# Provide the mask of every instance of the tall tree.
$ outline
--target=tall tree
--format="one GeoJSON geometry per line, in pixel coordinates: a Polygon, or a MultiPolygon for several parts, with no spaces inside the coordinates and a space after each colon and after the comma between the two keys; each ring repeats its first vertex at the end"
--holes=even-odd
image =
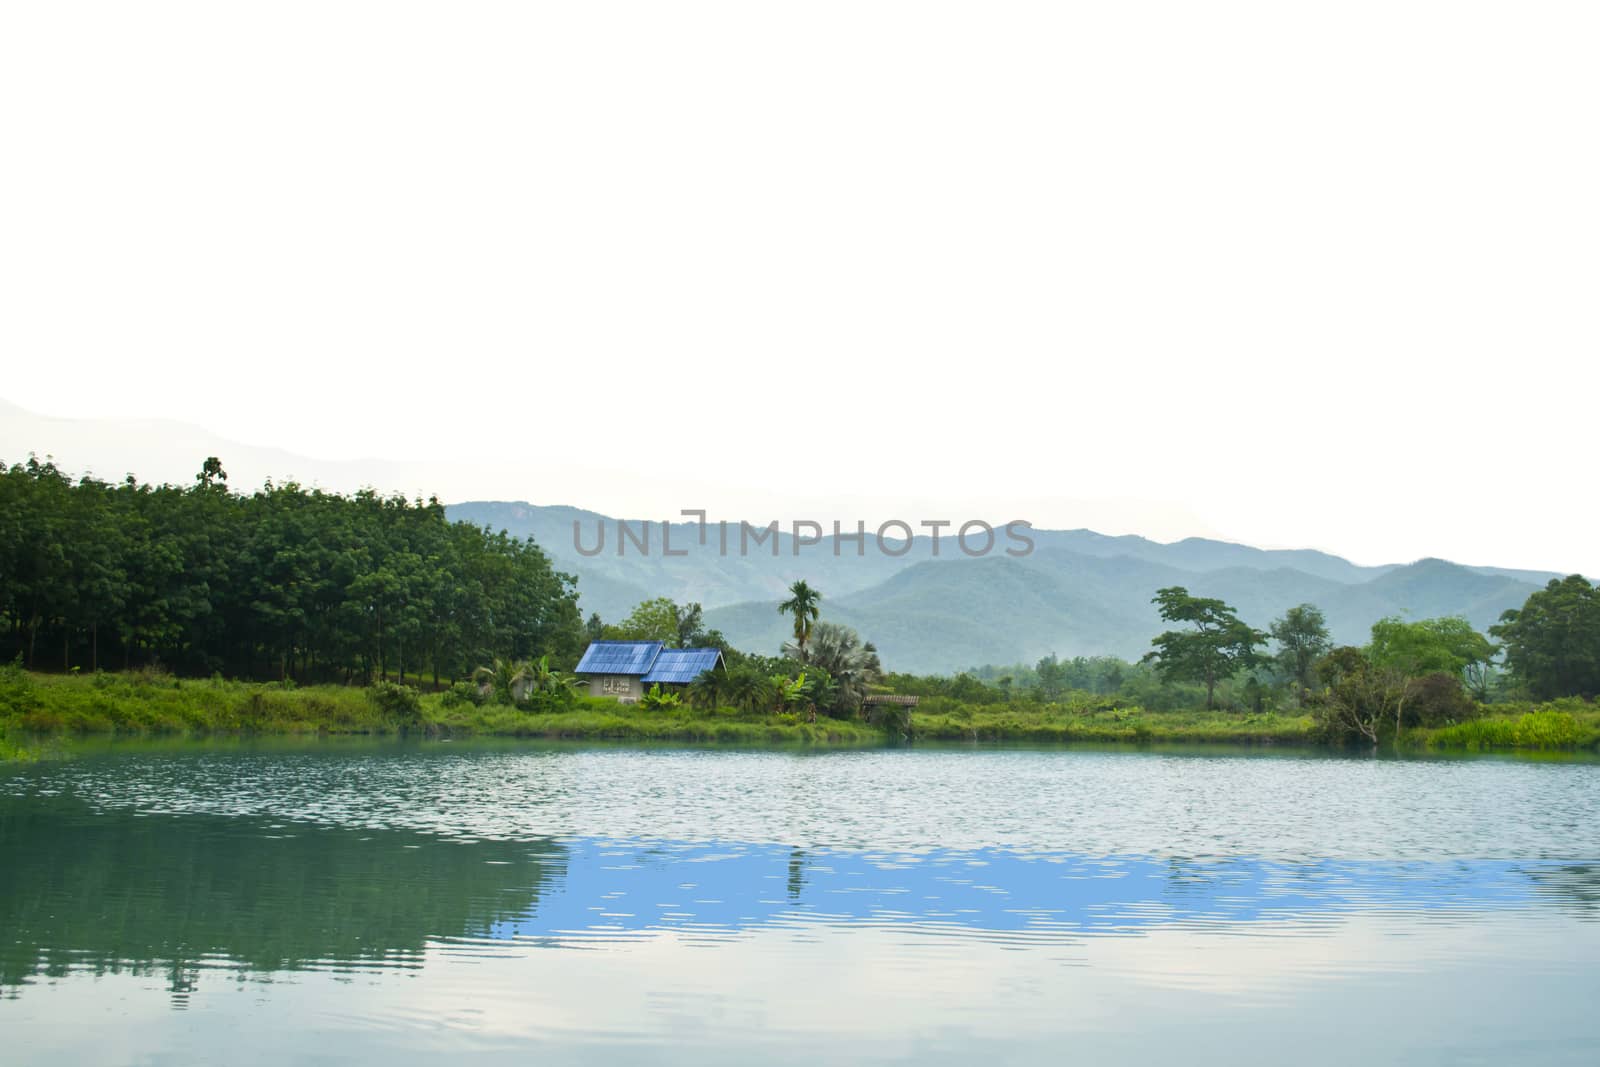
{"type": "Polygon", "coordinates": [[[548,655],[558,664],[569,664],[582,639],[573,578],[558,572],[534,543],[447,520],[441,504],[361,492],[350,496],[270,483],[249,496],[229,490],[221,463],[210,456],[190,487],[105,483],[85,476],[75,485],[47,460],[0,467],[0,660],[22,654],[65,667],[100,664],[103,653],[120,644],[122,665],[161,663],[185,673],[319,680],[367,678],[391,668],[414,676],[428,664],[456,678],[494,654],[519,659],[548,655]]]}
{"type": "Polygon", "coordinates": [[[1504,612],[1499,623],[1489,631],[1504,643],[1507,666],[1538,700],[1574,695],[1591,698],[1600,695],[1600,591],[1582,575],[1576,574],[1550,581],[1544,589],[1531,594],[1522,608],[1504,612]]]}
{"type": "Polygon", "coordinates": [[[1302,604],[1287,610],[1284,616],[1274,621],[1269,628],[1271,636],[1281,646],[1276,658],[1281,670],[1295,680],[1297,702],[1304,703],[1305,695],[1313,683],[1316,664],[1332,647],[1324,615],[1318,608],[1310,604],[1302,604]]]}
{"type": "Polygon", "coordinates": [[[661,597],[641,602],[615,630],[616,636],[622,640],[645,641],[659,641],[668,646],[678,646],[683,610],[669,598],[661,597]]]}
{"type": "MultiPolygon", "coordinates": [[[[809,634],[811,642],[807,664],[820,668],[833,683],[834,710],[853,711],[858,710],[869,686],[878,681],[882,674],[882,667],[876,651],[871,643],[864,642],[853,628],[830,622],[818,622],[809,634]]],[[[800,659],[800,649],[797,641],[785,645],[783,652],[794,659],[800,659]]]]}
{"type": "Polygon", "coordinates": [[[703,609],[700,603],[696,602],[687,605],[675,606],[675,638],[677,646],[681,648],[692,647],[700,643],[700,638],[704,635],[703,622],[703,609]]]}
{"type": "Polygon", "coordinates": [[[1437,672],[1459,675],[1474,663],[1486,663],[1496,655],[1495,647],[1464,618],[1454,617],[1407,621],[1391,616],[1374,623],[1371,629],[1371,641],[1367,653],[1374,664],[1381,668],[1397,669],[1414,676],[1437,672]]]}
{"type": "Polygon", "coordinates": [[[1040,696],[1046,701],[1053,701],[1059,698],[1066,684],[1066,672],[1056,655],[1052,653],[1038,661],[1035,669],[1040,696]]]}
{"type": "Polygon", "coordinates": [[[1395,617],[1385,617],[1372,625],[1370,642],[1365,654],[1380,678],[1384,680],[1393,696],[1396,738],[1402,730],[1407,705],[1427,688],[1427,679],[1435,674],[1449,677],[1459,692],[1462,675],[1474,664],[1487,664],[1497,651],[1484,636],[1476,632],[1464,618],[1449,617],[1408,622],[1395,617]]]}
{"type": "Polygon", "coordinates": [[[794,621],[794,633],[797,659],[806,663],[807,647],[813,625],[819,617],[822,594],[808,585],[805,580],[798,580],[789,587],[790,598],[778,605],[779,614],[792,614],[794,621]]]}
{"type": "Polygon", "coordinates": [[[1158,605],[1163,621],[1187,624],[1190,629],[1166,631],[1153,640],[1154,649],[1143,658],[1153,662],[1164,680],[1187,680],[1205,684],[1207,692],[1206,708],[1215,708],[1214,694],[1217,682],[1260,662],[1254,648],[1266,642],[1267,636],[1238,620],[1235,610],[1219,599],[1192,597],[1184,587],[1168,587],[1158,591],[1152,602],[1158,605]]]}

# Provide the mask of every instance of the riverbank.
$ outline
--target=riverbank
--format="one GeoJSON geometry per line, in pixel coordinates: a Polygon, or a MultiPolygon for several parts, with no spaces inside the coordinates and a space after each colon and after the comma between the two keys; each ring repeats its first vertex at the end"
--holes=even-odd
{"type": "MultiPolygon", "coordinates": [[[[0,759],[26,759],[41,752],[52,738],[106,736],[390,735],[403,733],[456,737],[477,736],[702,743],[870,746],[900,738],[876,725],[856,720],[728,709],[646,709],[583,696],[561,711],[527,711],[499,705],[478,706],[431,692],[401,708],[374,689],[181,679],[145,672],[85,676],[32,674],[12,667],[0,669],[0,759]]],[[[1090,701],[1048,704],[958,705],[940,699],[912,713],[911,737],[923,741],[1123,744],[1188,743],[1302,746],[1317,743],[1310,715],[1213,711],[1149,711],[1090,701]]],[[[1600,706],[1575,700],[1549,705],[1494,705],[1473,721],[1438,728],[1407,730],[1400,747],[1407,750],[1593,749],[1600,746],[1600,706]]]]}

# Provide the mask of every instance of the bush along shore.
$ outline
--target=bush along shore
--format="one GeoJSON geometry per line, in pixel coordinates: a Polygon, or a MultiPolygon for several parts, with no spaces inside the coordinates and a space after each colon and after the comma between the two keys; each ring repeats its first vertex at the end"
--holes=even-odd
{"type": "MultiPolygon", "coordinates": [[[[1305,746],[1327,744],[1311,715],[1214,711],[1150,711],[1083,694],[1049,703],[970,704],[935,696],[911,713],[884,720],[685,706],[668,702],[634,706],[570,693],[534,694],[519,703],[502,703],[466,684],[432,694],[389,682],[366,687],[179,679],[157,671],[73,675],[38,675],[13,665],[0,668],[0,759],[26,759],[48,750],[58,739],[95,736],[414,735],[441,737],[485,736],[654,742],[868,746],[908,740],[979,743],[1213,743],[1305,746]]],[[[1397,747],[1408,751],[1593,750],[1600,746],[1600,705],[1570,698],[1550,703],[1480,706],[1465,721],[1404,731],[1397,747]]]]}

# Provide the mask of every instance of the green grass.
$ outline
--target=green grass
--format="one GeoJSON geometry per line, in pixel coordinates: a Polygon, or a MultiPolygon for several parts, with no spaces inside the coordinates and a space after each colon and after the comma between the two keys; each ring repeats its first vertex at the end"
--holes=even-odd
{"type": "Polygon", "coordinates": [[[578,697],[566,711],[534,712],[503,706],[447,705],[442,694],[424,694],[420,700],[420,717],[414,719],[385,710],[364,689],[339,686],[285,687],[273,684],[181,679],[158,673],[95,674],[91,676],[38,674],[0,667],[0,758],[17,759],[35,750],[15,738],[114,736],[292,735],[296,734],[379,735],[412,732],[449,736],[483,735],[538,738],[741,743],[880,744],[885,740],[882,730],[862,722],[821,717],[814,723],[793,715],[720,710],[705,712],[689,709],[647,710],[602,699],[578,697]]]}
{"type": "Polygon", "coordinates": [[[38,736],[111,734],[385,732],[397,729],[359,689],[332,686],[287,689],[272,685],[200,680],[180,680],[167,675],[138,672],[84,676],[30,674],[6,667],[0,675],[0,723],[10,736],[38,736]]]}
{"type": "Polygon", "coordinates": [[[12,741],[6,737],[4,730],[0,728],[0,763],[7,762],[19,762],[30,761],[37,758],[37,750],[32,746],[12,741]]]}
{"type": "Polygon", "coordinates": [[[678,741],[753,744],[778,743],[847,744],[881,744],[886,740],[882,731],[863,722],[819,716],[813,724],[793,715],[742,712],[729,709],[702,711],[687,708],[647,710],[602,699],[582,698],[567,711],[530,713],[503,706],[468,707],[435,712],[425,700],[424,709],[434,727],[451,734],[478,734],[556,739],[601,739],[643,741],[678,741]]]}
{"type": "MultiPolygon", "coordinates": [[[[386,709],[370,690],[339,686],[284,687],[276,684],[183,679],[152,672],[84,675],[43,675],[0,666],[0,760],[36,759],[51,738],[105,736],[395,735],[404,732],[453,737],[490,736],[554,739],[745,744],[871,745],[886,743],[885,731],[864,721],[820,717],[813,723],[793,714],[681,708],[653,710],[582,696],[560,711],[537,711],[445,700],[445,694],[423,694],[414,711],[386,709]]],[[[918,741],[1141,744],[1166,743],[1312,745],[1312,720],[1308,715],[1214,711],[1150,711],[1095,697],[1044,705],[1025,702],[967,706],[946,698],[929,698],[912,715],[914,736],[918,741]]],[[[1567,749],[1600,747],[1600,706],[1571,699],[1549,705],[1496,705],[1474,720],[1445,727],[1407,731],[1403,747],[1432,750],[1567,749]]]]}
{"type": "Polygon", "coordinates": [[[928,740],[1015,741],[1058,743],[1088,741],[1126,743],[1179,742],[1269,744],[1307,744],[1311,725],[1310,716],[1194,711],[1153,712],[1135,708],[1063,704],[1038,705],[1020,704],[935,708],[913,715],[915,737],[928,740]]]}
{"type": "Polygon", "coordinates": [[[1537,706],[1522,704],[1488,708],[1482,717],[1466,722],[1426,731],[1414,731],[1407,739],[1431,749],[1456,749],[1474,751],[1505,749],[1546,750],[1592,748],[1600,747],[1600,706],[1573,699],[1537,706]]]}

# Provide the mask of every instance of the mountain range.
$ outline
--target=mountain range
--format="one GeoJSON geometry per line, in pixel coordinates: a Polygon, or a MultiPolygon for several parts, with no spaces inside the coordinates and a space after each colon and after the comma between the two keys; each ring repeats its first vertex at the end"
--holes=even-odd
{"type": "MultiPolygon", "coordinates": [[[[1107,536],[1087,530],[1029,531],[1034,547],[1026,556],[1008,557],[1004,540],[980,559],[961,555],[947,532],[936,553],[931,536],[891,545],[894,557],[877,551],[869,536],[864,556],[848,542],[836,556],[829,544],[796,546],[790,534],[739,554],[737,523],[730,526],[730,553],[722,554],[714,524],[702,546],[695,524],[672,524],[668,537],[674,556],[662,554],[662,524],[650,523],[648,553],[631,540],[619,545],[617,520],[580,508],[478,500],[449,506],[449,517],[533,538],[568,572],[577,576],[582,610],[618,622],[640,601],[661,596],[704,605],[707,625],[720,630],[737,648],[775,654],[790,630],[775,608],[791,582],[802,577],[823,592],[822,617],[850,625],[876,644],[889,670],[946,674],[982,664],[1032,663],[1046,654],[1140,657],[1164,626],[1150,601],[1157,589],[1175,585],[1231,603],[1246,622],[1263,629],[1290,606],[1310,602],[1323,610],[1336,642],[1363,644],[1373,621],[1391,614],[1415,619],[1460,614],[1482,631],[1556,574],[1458,564],[1439,559],[1367,568],[1316,550],[1270,550],[1196,537],[1166,544],[1135,536],[1107,536]],[[607,538],[603,550],[593,553],[601,529],[607,538]]],[[[628,527],[642,539],[645,524],[633,521],[628,527]]]]}

